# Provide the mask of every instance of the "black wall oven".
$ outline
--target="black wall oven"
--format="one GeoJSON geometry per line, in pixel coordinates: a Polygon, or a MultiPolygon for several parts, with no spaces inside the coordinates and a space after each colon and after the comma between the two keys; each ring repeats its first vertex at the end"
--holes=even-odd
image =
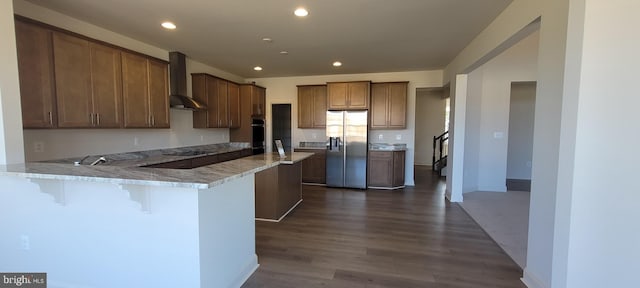
{"type": "Polygon", "coordinates": [[[265,120],[261,118],[253,118],[251,126],[252,128],[252,149],[254,155],[259,154],[263,154],[265,150],[265,120]]]}

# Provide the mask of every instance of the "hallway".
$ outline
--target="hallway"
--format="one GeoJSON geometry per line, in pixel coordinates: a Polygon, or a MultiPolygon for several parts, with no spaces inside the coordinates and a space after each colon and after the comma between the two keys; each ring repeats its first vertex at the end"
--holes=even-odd
{"type": "Polygon", "coordinates": [[[416,166],[416,186],[397,191],[335,189],[315,186],[304,186],[302,204],[280,223],[256,222],[256,243],[260,267],[243,287],[458,287],[525,287],[520,281],[522,270],[484,232],[458,205],[447,202],[444,197],[445,183],[423,166],[416,166]]]}

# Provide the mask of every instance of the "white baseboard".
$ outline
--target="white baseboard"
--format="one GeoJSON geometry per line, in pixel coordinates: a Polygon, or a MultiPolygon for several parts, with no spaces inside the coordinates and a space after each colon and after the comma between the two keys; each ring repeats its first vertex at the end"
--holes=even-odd
{"type": "Polygon", "coordinates": [[[478,191],[497,192],[507,192],[507,188],[506,185],[497,185],[495,186],[478,186],[478,191]]]}
{"type": "Polygon", "coordinates": [[[521,280],[528,288],[549,288],[544,285],[543,285],[541,280],[539,278],[532,274],[531,274],[525,267],[523,275],[524,274],[521,280]]]}
{"type": "Polygon", "coordinates": [[[258,268],[259,266],[256,253],[245,267],[236,279],[237,279],[231,287],[236,287],[240,288],[258,268]]]}
{"type": "Polygon", "coordinates": [[[273,222],[280,222],[285,217],[294,209],[304,200],[302,199],[301,199],[294,205],[285,213],[278,219],[270,219],[260,218],[256,218],[254,219],[258,221],[273,222]]]}

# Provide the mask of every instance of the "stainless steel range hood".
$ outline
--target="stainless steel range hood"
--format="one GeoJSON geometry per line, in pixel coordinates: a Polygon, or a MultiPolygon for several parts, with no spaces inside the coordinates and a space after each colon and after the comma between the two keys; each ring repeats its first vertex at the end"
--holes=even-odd
{"type": "Polygon", "coordinates": [[[185,55],[179,52],[169,52],[170,80],[170,107],[174,109],[199,110],[205,110],[208,108],[204,104],[199,102],[194,99],[187,96],[186,65],[185,55]]]}

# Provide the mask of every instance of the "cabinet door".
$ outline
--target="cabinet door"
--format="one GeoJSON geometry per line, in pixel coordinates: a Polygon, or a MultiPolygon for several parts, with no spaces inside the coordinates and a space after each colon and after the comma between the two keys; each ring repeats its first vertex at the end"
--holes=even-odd
{"type": "Polygon", "coordinates": [[[351,109],[368,109],[369,105],[369,96],[370,92],[369,88],[370,84],[369,82],[349,82],[348,85],[348,107],[351,109]]]}
{"type": "Polygon", "coordinates": [[[389,91],[388,95],[389,99],[388,126],[393,129],[405,129],[406,127],[407,94],[407,83],[388,83],[389,91]]]}
{"type": "Polygon", "coordinates": [[[384,83],[375,83],[371,85],[371,98],[370,121],[370,129],[381,129],[388,128],[388,106],[389,102],[388,91],[388,84],[384,83]]]}
{"type": "Polygon", "coordinates": [[[327,83],[327,109],[340,110],[347,109],[348,107],[347,99],[348,87],[348,83],[327,83]]]}
{"type": "Polygon", "coordinates": [[[169,105],[168,80],[168,65],[164,62],[147,59],[148,67],[149,97],[150,105],[151,126],[155,128],[169,128],[170,126],[169,105]]]}
{"type": "Polygon", "coordinates": [[[266,91],[263,87],[252,86],[252,116],[257,116],[262,117],[265,115],[266,111],[266,91]]]}
{"type": "Polygon", "coordinates": [[[91,74],[89,41],[61,33],[53,32],[54,63],[58,116],[58,126],[68,128],[92,127],[94,122],[94,117],[92,109],[91,88],[91,74]]]}
{"type": "Polygon", "coordinates": [[[218,106],[217,110],[218,114],[217,115],[218,125],[214,127],[219,127],[224,128],[229,127],[229,123],[228,90],[228,82],[220,79],[216,79],[217,83],[217,106],[218,106]]]}
{"type": "Polygon", "coordinates": [[[207,110],[203,111],[192,111],[193,119],[193,128],[207,128],[209,123],[209,111],[214,107],[211,107],[207,91],[207,80],[208,76],[201,74],[192,74],[192,93],[193,99],[205,104],[207,106],[207,110]]]}
{"type": "Polygon", "coordinates": [[[151,121],[148,94],[149,96],[149,88],[147,62],[146,58],[133,54],[122,52],[123,93],[123,106],[124,128],[145,128],[150,126],[151,121]]]}
{"type": "Polygon", "coordinates": [[[18,66],[23,126],[25,128],[55,128],[57,125],[57,120],[54,89],[52,41],[52,32],[41,27],[19,21],[15,21],[18,66]]]}
{"type": "Polygon", "coordinates": [[[369,159],[368,163],[369,165],[368,186],[377,187],[389,187],[393,184],[392,180],[393,170],[393,161],[391,152],[381,151],[369,151],[369,159]]]}
{"type": "Polygon", "coordinates": [[[302,86],[298,88],[298,128],[314,128],[312,120],[313,114],[313,104],[315,103],[314,92],[314,86],[302,86]]]}
{"type": "Polygon", "coordinates": [[[327,97],[327,87],[324,85],[314,87],[314,92],[312,108],[313,121],[313,128],[325,128],[326,126],[327,97]]]}
{"type": "Polygon", "coordinates": [[[228,95],[229,118],[229,128],[239,128],[241,125],[241,119],[240,114],[241,116],[240,105],[240,98],[239,85],[234,83],[228,82],[228,90],[227,97],[228,95]]]}
{"type": "Polygon", "coordinates": [[[404,186],[405,178],[405,151],[394,151],[393,154],[393,187],[404,186]]]}
{"type": "Polygon", "coordinates": [[[122,82],[120,51],[106,46],[95,43],[90,43],[91,65],[91,77],[93,104],[93,110],[95,119],[94,126],[99,127],[117,128],[122,126],[122,82]]]}

